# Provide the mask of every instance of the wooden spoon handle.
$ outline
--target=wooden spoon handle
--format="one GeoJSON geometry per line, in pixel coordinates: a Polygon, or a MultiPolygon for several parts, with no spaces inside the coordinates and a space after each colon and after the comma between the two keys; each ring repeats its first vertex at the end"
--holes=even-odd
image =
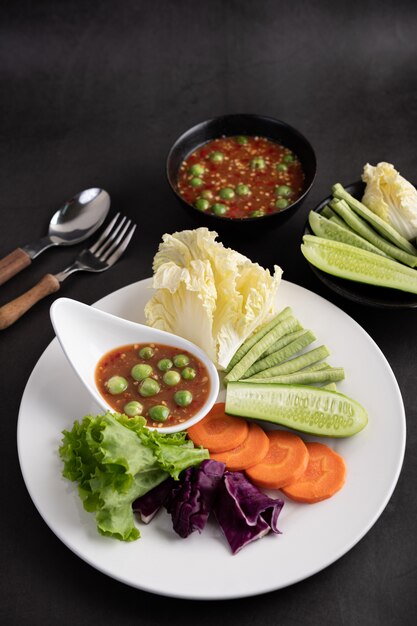
{"type": "Polygon", "coordinates": [[[0,261],[0,286],[7,281],[26,267],[31,264],[32,261],[29,255],[21,248],[18,248],[12,252],[2,259],[0,261]]]}
{"type": "Polygon", "coordinates": [[[60,284],[56,277],[51,274],[46,274],[35,286],[20,296],[0,308],[0,330],[7,328],[17,320],[35,304],[46,296],[59,290],[60,284]]]}

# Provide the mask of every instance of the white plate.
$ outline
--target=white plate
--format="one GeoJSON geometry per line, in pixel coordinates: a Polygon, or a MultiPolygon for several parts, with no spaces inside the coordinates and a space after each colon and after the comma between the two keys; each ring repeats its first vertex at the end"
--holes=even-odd
{"type": "MultiPolygon", "coordinates": [[[[176,536],[172,530],[169,516],[163,510],[148,526],[140,525],[142,538],[133,543],[124,543],[100,536],[96,531],[94,517],[83,510],[75,486],[61,476],[61,464],[57,451],[60,444],[62,430],[88,413],[99,412],[67,361],[56,339],[47,348],[37,363],[27,384],[21,403],[17,433],[19,458],[23,476],[32,500],[49,527],[74,553],[102,572],[133,587],[169,596],[196,599],[223,599],[249,596],[285,587],[318,572],[342,556],[360,540],[380,516],[394,489],[401,469],[405,446],[405,415],[400,391],[389,364],[375,343],[359,325],[339,309],[322,298],[296,285],[283,281],[279,291],[279,307],[290,305],[304,326],[313,330],[317,336],[331,351],[330,363],[345,367],[346,377],[339,389],[362,403],[369,412],[369,423],[365,430],[351,438],[327,442],[345,458],[348,472],[345,487],[331,499],[312,505],[304,505],[286,501],[278,523],[283,535],[270,535],[246,547],[235,556],[231,555],[227,544],[215,522],[210,522],[202,535],[194,534],[185,540],[176,536]]],[[[97,308],[142,323],[144,306],[151,295],[149,279],[122,289],[97,302],[97,308]]]]}

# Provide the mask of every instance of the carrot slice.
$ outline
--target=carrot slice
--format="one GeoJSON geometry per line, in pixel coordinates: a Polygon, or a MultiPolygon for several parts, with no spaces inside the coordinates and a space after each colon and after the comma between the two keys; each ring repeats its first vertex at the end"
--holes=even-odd
{"type": "Polygon", "coordinates": [[[188,429],[188,435],[195,445],[200,445],[206,448],[211,452],[216,453],[224,452],[238,446],[245,440],[248,435],[249,428],[247,422],[242,418],[229,415],[225,413],[225,403],[217,403],[212,408],[208,414],[199,422],[188,429]]]}
{"type": "Polygon", "coordinates": [[[346,468],[343,458],[326,445],[316,442],[306,443],[309,454],[309,462],[306,471],[298,480],[282,489],[283,493],[290,498],[298,502],[309,503],[314,503],[329,498],[342,488],[345,482],[346,468]]]}
{"type": "Polygon", "coordinates": [[[276,430],[267,432],[269,440],[269,448],[268,452],[262,461],[258,464],[246,470],[247,477],[257,486],[274,489],[279,489],[296,481],[306,470],[309,456],[307,448],[302,439],[297,435],[287,431],[276,430]]]}
{"type": "Polygon", "coordinates": [[[248,435],[244,441],[238,446],[230,450],[220,453],[209,454],[212,459],[225,463],[227,469],[231,471],[241,471],[259,463],[267,454],[269,447],[269,440],[262,428],[255,423],[250,423],[248,435]]]}

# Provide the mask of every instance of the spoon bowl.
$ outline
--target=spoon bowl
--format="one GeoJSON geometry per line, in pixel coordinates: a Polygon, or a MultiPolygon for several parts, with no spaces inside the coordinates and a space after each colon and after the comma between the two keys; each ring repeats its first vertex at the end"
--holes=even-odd
{"type": "Polygon", "coordinates": [[[32,259],[49,247],[60,245],[73,245],[82,242],[95,232],[105,220],[110,207],[110,196],[105,190],[98,188],[92,188],[81,191],[70,200],[65,202],[61,208],[53,215],[49,225],[48,236],[34,243],[26,245],[23,249],[27,252],[32,259]]]}
{"type": "Polygon", "coordinates": [[[200,410],[184,423],[172,426],[163,426],[149,429],[167,433],[173,433],[186,429],[201,420],[209,411],[217,399],[219,391],[219,377],[215,366],[203,351],[191,342],[173,334],[114,316],[77,301],[66,298],[59,298],[51,306],[50,313],[52,324],[57,337],[68,360],[81,381],[89,392],[96,404],[104,411],[115,411],[99,392],[95,379],[95,369],[101,357],[111,350],[120,346],[137,343],[158,343],[188,351],[200,359],[206,368],[210,381],[210,389],[206,401],[200,410]]]}

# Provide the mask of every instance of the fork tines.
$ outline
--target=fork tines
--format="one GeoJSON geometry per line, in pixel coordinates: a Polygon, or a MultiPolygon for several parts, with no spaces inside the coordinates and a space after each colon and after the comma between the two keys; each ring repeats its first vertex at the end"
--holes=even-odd
{"type": "Polygon", "coordinates": [[[96,243],[88,249],[89,251],[101,260],[110,266],[118,260],[128,246],[136,228],[136,224],[134,224],[124,216],[120,217],[120,213],[117,213],[116,215],[103,232],[96,243]]]}

